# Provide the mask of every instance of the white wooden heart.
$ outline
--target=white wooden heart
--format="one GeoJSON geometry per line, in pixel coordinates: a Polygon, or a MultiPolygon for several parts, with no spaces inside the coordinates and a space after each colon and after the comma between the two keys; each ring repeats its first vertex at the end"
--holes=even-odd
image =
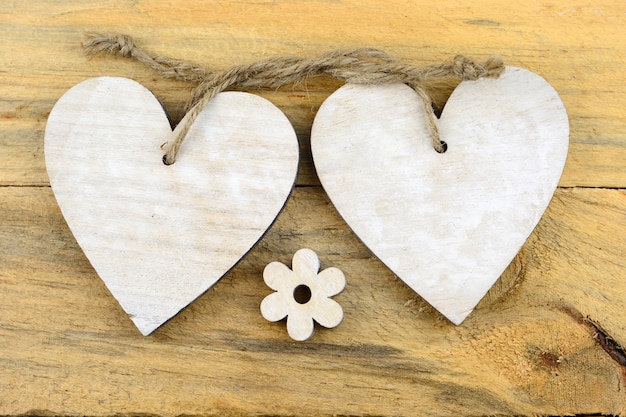
{"type": "Polygon", "coordinates": [[[49,117],[45,134],[45,160],[53,191],[64,216],[76,239],[94,268],[143,335],[149,334],[210,288],[246,254],[271,225],[287,200],[294,185],[299,155],[298,143],[293,128],[282,112],[267,100],[247,93],[233,92],[221,93],[203,110],[194,123],[174,164],[164,166],[161,145],[174,139],[169,122],[158,100],[143,86],[129,79],[110,77],[88,79],[75,86],[59,99],[49,117]]]}
{"type": "Polygon", "coordinates": [[[556,91],[541,77],[524,69],[508,67],[502,77],[461,83],[449,98],[438,124],[442,140],[448,144],[447,152],[440,154],[433,150],[419,96],[410,88],[401,84],[382,86],[346,85],[331,95],[319,109],[313,125],[311,143],[315,166],[322,185],[344,220],[379,259],[428,302],[456,325],[463,321],[510,263],[538,222],[553,195],[565,163],[569,138],[569,126],[566,111],[556,91]]]}

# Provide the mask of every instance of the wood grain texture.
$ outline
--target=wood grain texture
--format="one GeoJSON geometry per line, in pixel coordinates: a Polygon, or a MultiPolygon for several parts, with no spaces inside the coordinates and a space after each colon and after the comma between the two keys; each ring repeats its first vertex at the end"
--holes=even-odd
{"type": "MultiPolygon", "coordinates": [[[[626,78],[625,73],[626,13],[622,0],[547,2],[373,2],[207,2],[191,0],[176,6],[165,0],[16,1],[0,1],[0,311],[0,414],[129,415],[136,413],[211,415],[496,415],[626,414],[624,357],[626,285],[624,279],[626,252],[626,150],[626,78]],[[43,158],[43,135],[46,119],[54,103],[71,86],[87,78],[105,75],[129,77],[150,88],[177,122],[192,86],[164,80],[137,64],[119,59],[85,58],[79,50],[81,31],[126,31],[152,51],[220,68],[265,57],[288,54],[312,55],[334,48],[375,46],[417,65],[447,60],[459,52],[478,59],[499,52],[507,64],[527,68],[546,78],[557,89],[568,111],[571,131],[570,150],[560,188],[517,260],[521,272],[513,283],[500,281],[459,328],[449,323],[377,261],[339,217],[315,178],[309,151],[309,131],[318,106],[339,84],[327,79],[313,79],[304,84],[261,93],[285,112],[299,136],[302,157],[297,188],[281,216],[255,249],[208,293],[150,337],[143,338],[100,281],[67,228],[50,189],[43,158]],[[346,319],[337,329],[321,329],[306,343],[290,342],[282,323],[267,323],[259,313],[259,303],[269,292],[262,280],[263,267],[274,260],[289,264],[293,253],[304,246],[317,252],[324,268],[338,266],[347,276],[348,288],[335,298],[343,307],[346,319]]],[[[437,85],[436,104],[440,109],[455,84],[437,85]]]]}
{"type": "Polygon", "coordinates": [[[461,83],[451,95],[438,122],[439,132],[447,150],[442,154],[435,152],[420,97],[406,85],[371,86],[347,85],[340,88],[324,102],[317,113],[311,132],[311,147],[316,171],[324,189],[342,217],[355,233],[376,256],[424,299],[455,324],[461,324],[511,262],[535,227],[551,199],[563,170],[569,141],[569,126],[566,112],[558,95],[544,79],[525,69],[508,67],[498,79],[485,79],[461,83]]]}
{"type": "Polygon", "coordinates": [[[261,410],[279,414],[424,415],[435,409],[441,414],[512,415],[552,415],[603,412],[609,414],[624,412],[624,369],[606,353],[594,337],[594,331],[575,317],[577,311],[600,324],[618,343],[625,330],[620,312],[626,296],[621,273],[625,263],[623,235],[610,232],[626,227],[625,193],[616,190],[560,190],[523,252],[526,258],[522,280],[515,290],[495,302],[480,304],[462,326],[455,326],[438,314],[380,264],[345,226],[320,188],[298,188],[276,223],[259,245],[215,287],[151,336],[143,339],[105,288],[74,241],[48,188],[3,188],[0,203],[6,226],[1,229],[3,275],[0,302],[2,306],[3,376],[0,383],[3,413],[12,414],[40,408],[73,415],[78,409],[96,415],[141,412],[161,414],[250,414],[261,410]],[[276,259],[288,265],[294,252],[309,243],[320,256],[323,268],[334,266],[345,272],[349,287],[335,298],[345,311],[344,323],[332,330],[319,329],[307,343],[290,342],[282,323],[268,323],[259,314],[259,303],[269,292],[261,278],[263,266],[276,259]]]}

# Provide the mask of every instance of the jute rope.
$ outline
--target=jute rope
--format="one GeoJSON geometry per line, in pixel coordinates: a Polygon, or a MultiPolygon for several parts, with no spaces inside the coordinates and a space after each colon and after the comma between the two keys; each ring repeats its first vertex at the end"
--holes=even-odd
{"type": "Polygon", "coordinates": [[[452,61],[421,67],[414,66],[392,57],[382,50],[371,48],[332,51],[315,58],[293,57],[281,57],[265,59],[251,64],[238,65],[224,71],[212,71],[189,62],[147,53],[135,45],[133,39],[127,35],[86,33],[83,46],[87,54],[110,53],[139,61],[156,71],[164,77],[198,84],[187,106],[188,114],[172,142],[168,144],[163,160],[167,164],[173,163],[191,126],[204,107],[219,93],[233,87],[243,89],[266,88],[277,88],[286,84],[303,82],[311,76],[325,75],[350,83],[377,85],[393,83],[405,83],[416,91],[422,101],[433,146],[437,152],[445,152],[445,144],[441,141],[432,107],[432,100],[425,87],[429,79],[437,77],[456,77],[462,80],[474,80],[484,77],[497,78],[504,70],[502,59],[497,56],[492,56],[482,63],[477,63],[461,55],[456,56],[452,61]]]}

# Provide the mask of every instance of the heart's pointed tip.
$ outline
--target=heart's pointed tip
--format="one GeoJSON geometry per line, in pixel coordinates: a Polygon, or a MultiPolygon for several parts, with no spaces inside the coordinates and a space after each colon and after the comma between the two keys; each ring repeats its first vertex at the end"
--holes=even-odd
{"type": "Polygon", "coordinates": [[[456,317],[450,318],[452,317],[447,317],[452,323],[458,326],[462,324],[465,318],[466,317],[460,318],[456,317]]]}
{"type": "Polygon", "coordinates": [[[474,310],[472,309],[468,310],[470,311],[456,312],[446,312],[439,310],[441,314],[445,316],[449,321],[458,326],[462,324],[467,317],[474,310]]]}
{"type": "Polygon", "coordinates": [[[132,320],[135,326],[143,336],[149,336],[161,326],[165,322],[155,323],[154,321],[150,321],[143,319],[135,317],[131,317],[132,320]]]}

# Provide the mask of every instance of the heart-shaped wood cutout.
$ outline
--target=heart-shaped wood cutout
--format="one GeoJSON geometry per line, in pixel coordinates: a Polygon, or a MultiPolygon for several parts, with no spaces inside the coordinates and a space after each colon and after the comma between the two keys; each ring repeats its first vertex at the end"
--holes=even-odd
{"type": "Polygon", "coordinates": [[[538,222],[553,195],[564,166],[568,148],[569,126],[566,111],[556,91],[541,77],[524,69],[508,67],[501,78],[462,82],[449,98],[438,124],[442,140],[448,144],[447,152],[440,154],[433,149],[420,99],[412,89],[402,84],[382,86],[346,85],[331,95],[319,109],[313,125],[311,143],[315,166],[322,185],[344,220],[379,259],[428,302],[455,324],[463,321],[510,263],[538,222]]]}
{"type": "Polygon", "coordinates": [[[231,92],[219,94],[196,119],[174,164],[167,166],[161,161],[164,153],[160,146],[174,137],[166,115],[157,99],[142,85],[124,78],[101,77],[87,80],[71,88],[55,105],[49,117],[45,134],[45,157],[52,188],[64,216],[78,243],[105,284],[144,335],[149,334],[210,288],[246,254],[271,225],[287,200],[295,182],[299,153],[295,132],[284,114],[267,100],[247,93],[231,92]]]}

